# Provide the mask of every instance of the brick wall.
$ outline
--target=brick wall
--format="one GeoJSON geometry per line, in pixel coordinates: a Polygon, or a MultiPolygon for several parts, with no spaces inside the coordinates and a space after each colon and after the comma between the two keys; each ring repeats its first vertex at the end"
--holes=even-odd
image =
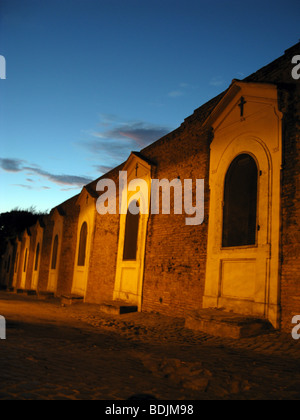
{"type": "Polygon", "coordinates": [[[282,264],[281,275],[281,295],[282,317],[282,328],[287,331],[291,331],[291,320],[294,315],[300,315],[300,88],[299,83],[297,88],[289,92],[286,103],[286,109],[287,113],[284,118],[283,149],[282,192],[282,245],[281,260],[282,264]]]}
{"type": "Polygon", "coordinates": [[[195,179],[205,179],[205,220],[203,224],[198,226],[187,226],[185,221],[186,215],[174,215],[174,202],[171,194],[171,215],[151,215],[149,219],[146,248],[143,299],[143,311],[153,311],[173,315],[183,315],[187,310],[201,308],[204,291],[205,279],[209,197],[209,155],[210,133],[202,131],[202,121],[207,117],[207,111],[211,108],[211,104],[199,110],[183,124],[180,128],[153,145],[142,151],[143,155],[157,164],[155,178],[160,180],[165,178],[170,181],[177,178],[193,180],[193,194],[195,199],[195,179]]]}
{"type": "Polygon", "coordinates": [[[28,259],[26,275],[26,280],[25,287],[26,291],[31,289],[32,278],[34,265],[35,257],[36,243],[36,239],[37,235],[36,226],[34,226],[30,228],[30,242],[28,259]]]}
{"type": "MultiPolygon", "coordinates": [[[[116,265],[118,248],[119,224],[119,215],[100,215],[96,212],[95,226],[92,244],[86,298],[86,302],[93,303],[99,303],[105,301],[111,301],[113,297],[114,286],[115,282],[116,265]]],[[[118,178],[120,166],[103,177],[103,178],[113,179],[118,187],[118,178]]],[[[96,183],[94,183],[93,188],[96,189],[96,183]]],[[[117,199],[117,209],[119,204],[117,199]]],[[[117,198],[119,193],[117,189],[117,198]]]]}
{"type": "Polygon", "coordinates": [[[43,241],[41,253],[40,270],[39,274],[38,289],[40,291],[47,291],[49,272],[51,253],[52,238],[53,230],[54,223],[49,216],[44,218],[44,224],[45,224],[43,237],[43,241]]]}
{"type": "Polygon", "coordinates": [[[67,294],[71,293],[75,260],[76,249],[77,243],[77,239],[78,217],[80,208],[76,204],[78,197],[78,195],[65,203],[61,206],[63,210],[64,215],[63,230],[63,236],[61,246],[61,251],[59,269],[57,288],[57,295],[60,296],[63,294],[67,294]]]}
{"type": "MultiPolygon", "coordinates": [[[[188,310],[201,308],[205,283],[209,198],[209,160],[211,133],[203,129],[202,124],[221,98],[221,94],[194,112],[178,129],[141,151],[142,155],[156,164],[153,179],[193,179],[195,195],[195,179],[205,179],[205,220],[201,226],[187,226],[185,222],[186,215],[172,215],[174,208],[171,204],[171,215],[151,215],[148,223],[146,245],[142,310],[147,311],[155,311],[172,315],[184,315],[188,310]]],[[[300,44],[297,44],[282,57],[245,79],[248,82],[277,83],[280,93],[280,108],[284,114],[283,125],[282,207],[281,244],[281,290],[282,328],[290,332],[292,315],[300,314],[300,246],[300,129],[299,82],[294,81],[291,76],[292,67],[291,60],[293,56],[300,53],[300,44]]],[[[110,215],[102,216],[96,214],[92,243],[86,298],[87,302],[97,303],[112,299],[115,280],[119,230],[119,215],[110,215]]],[[[64,227],[58,283],[58,294],[71,292],[76,249],[79,208],[76,204],[77,196],[59,206],[64,214],[64,227]]],[[[47,290],[53,230],[53,221],[48,216],[45,220],[45,226],[40,269],[39,290],[47,290]]],[[[35,253],[35,242],[33,236],[27,275],[30,279],[35,253]]],[[[102,178],[112,178],[117,183],[120,166],[102,178]]],[[[24,263],[21,259],[18,280],[18,286],[24,263]]],[[[97,180],[88,187],[95,191],[97,180]]],[[[23,255],[24,243],[22,243],[21,255],[23,255]]]]}
{"type": "Polygon", "coordinates": [[[283,114],[283,151],[281,195],[281,254],[280,259],[281,265],[280,269],[281,281],[281,328],[290,333],[292,316],[300,314],[300,138],[299,134],[300,130],[300,81],[295,81],[292,77],[291,73],[294,66],[291,62],[293,57],[300,54],[300,43],[286,51],[285,55],[276,60],[247,78],[246,81],[277,83],[279,90],[279,106],[283,114]]]}
{"type": "Polygon", "coordinates": [[[23,235],[21,238],[20,254],[19,261],[19,267],[17,275],[16,289],[21,287],[22,276],[24,271],[25,257],[25,248],[26,242],[24,237],[25,235],[25,233],[23,233],[23,235]]]}

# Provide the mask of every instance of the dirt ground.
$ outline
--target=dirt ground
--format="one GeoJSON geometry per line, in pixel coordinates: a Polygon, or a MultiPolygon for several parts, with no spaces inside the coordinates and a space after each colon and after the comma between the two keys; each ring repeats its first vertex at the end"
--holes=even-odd
{"type": "Polygon", "coordinates": [[[159,400],[256,400],[260,399],[277,400],[300,400],[300,341],[293,340],[290,334],[275,332],[259,337],[237,340],[212,337],[205,334],[184,329],[184,319],[168,317],[152,313],[141,313],[113,316],[101,313],[97,305],[82,304],[63,308],[58,300],[42,302],[35,298],[0,292],[0,314],[7,319],[7,340],[0,340],[0,400],[126,400],[136,395],[147,394],[159,400]]]}

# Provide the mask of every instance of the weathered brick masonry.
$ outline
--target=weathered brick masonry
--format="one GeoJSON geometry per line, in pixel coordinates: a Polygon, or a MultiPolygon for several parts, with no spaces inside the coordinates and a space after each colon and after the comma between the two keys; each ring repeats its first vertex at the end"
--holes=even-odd
{"type": "Polygon", "coordinates": [[[53,221],[48,216],[45,220],[45,226],[44,228],[43,239],[41,257],[39,276],[38,290],[42,291],[46,291],[47,289],[49,273],[50,260],[51,256],[51,250],[53,230],[53,221]]]}
{"type": "Polygon", "coordinates": [[[76,250],[77,236],[77,224],[79,209],[75,204],[77,199],[77,196],[63,204],[63,209],[64,219],[62,244],[58,278],[58,284],[57,293],[58,295],[67,294],[71,293],[76,250]]]}
{"type": "MultiPolygon", "coordinates": [[[[112,300],[114,286],[118,245],[119,219],[119,215],[108,214],[104,216],[97,215],[96,219],[94,232],[92,241],[93,241],[92,247],[87,288],[86,301],[92,303],[97,303],[112,300]]],[[[122,169],[122,165],[101,178],[108,178],[114,180],[118,187],[119,170],[122,169]]],[[[92,189],[96,190],[98,181],[91,184],[92,189]]],[[[120,191],[117,188],[117,199],[120,191]]],[[[119,204],[119,200],[117,200],[117,207],[119,204]]]]}
{"type": "Polygon", "coordinates": [[[295,55],[300,53],[300,44],[286,51],[285,55],[247,78],[246,81],[277,83],[280,94],[280,108],[283,113],[283,148],[281,206],[281,293],[282,328],[289,331],[292,317],[300,314],[300,82],[292,79],[291,74],[291,63],[292,59],[295,55]]]}
{"type": "Polygon", "coordinates": [[[209,166],[209,150],[211,133],[202,129],[202,124],[217,100],[215,100],[200,109],[191,117],[186,120],[180,128],[148,148],[144,149],[141,153],[156,163],[155,178],[172,180],[180,177],[181,180],[192,179],[195,187],[195,179],[205,179],[205,222],[200,226],[186,226],[185,219],[186,215],[174,215],[174,200],[171,200],[171,215],[151,215],[149,220],[146,249],[144,286],[143,301],[143,309],[147,311],[152,310],[168,314],[175,313],[182,315],[188,310],[202,307],[202,300],[204,289],[206,258],[209,194],[208,176],[209,166]]]}
{"type": "MultiPolygon", "coordinates": [[[[187,226],[185,222],[187,215],[174,215],[174,200],[171,199],[171,215],[150,215],[147,226],[141,310],[146,311],[154,311],[166,314],[184,316],[189,310],[202,308],[205,291],[210,200],[211,194],[209,183],[210,172],[211,144],[214,135],[211,127],[203,124],[228,92],[230,88],[198,109],[176,130],[141,151],[137,156],[151,163],[151,178],[162,180],[193,179],[193,194],[195,202],[195,179],[205,179],[205,218],[203,224],[196,226],[187,226]]],[[[282,148],[280,238],[280,294],[281,326],[283,330],[290,331],[292,316],[300,314],[300,147],[300,82],[291,77],[293,55],[300,55],[300,43],[290,49],[280,58],[243,80],[244,83],[271,84],[278,88],[279,108],[283,116],[282,148]]],[[[54,208],[50,215],[43,220],[43,240],[41,250],[38,286],[38,290],[44,291],[48,290],[55,224],[61,216],[63,220],[63,234],[59,239],[61,243],[56,293],[59,297],[64,294],[71,294],[74,287],[74,272],[78,258],[78,234],[81,222],[87,209],[77,203],[80,197],[84,204],[85,197],[83,193],[54,208]]],[[[120,216],[116,214],[102,216],[97,213],[94,205],[94,226],[88,226],[90,242],[89,265],[84,297],[86,302],[99,303],[112,300],[115,289],[120,226],[120,216]]],[[[26,235],[22,235],[19,245],[10,245],[2,259],[1,280],[4,285],[10,286],[16,277],[16,288],[21,287],[24,269],[26,235]]],[[[30,251],[28,257],[25,288],[30,290],[35,261],[37,242],[37,230],[34,226],[30,231],[30,251]]],[[[91,193],[90,199],[97,201],[97,180],[84,188],[84,194],[91,193]]],[[[124,163],[101,178],[114,180],[118,187],[119,171],[123,169],[124,163]]],[[[117,187],[117,208],[119,204],[119,191],[117,187]]]]}

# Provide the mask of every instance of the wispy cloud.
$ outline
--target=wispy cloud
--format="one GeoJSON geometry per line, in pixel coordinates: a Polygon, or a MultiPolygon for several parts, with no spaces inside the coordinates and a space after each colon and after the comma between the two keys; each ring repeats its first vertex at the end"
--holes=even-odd
{"type": "Polygon", "coordinates": [[[61,188],[61,191],[64,192],[74,191],[76,190],[77,192],[78,188],[79,187],[64,187],[66,188],[61,188]]]}
{"type": "Polygon", "coordinates": [[[103,173],[120,163],[128,157],[131,151],[138,151],[149,145],[170,132],[170,128],[141,121],[125,121],[113,115],[108,115],[102,114],[99,124],[100,129],[85,131],[85,140],[79,144],[85,148],[104,163],[95,166],[98,171],[103,173]]]}
{"type": "Polygon", "coordinates": [[[198,89],[198,86],[190,84],[191,83],[182,82],[174,89],[172,91],[168,92],[167,96],[171,98],[178,98],[186,95],[190,92],[195,90],[198,89]]]}
{"type": "Polygon", "coordinates": [[[46,179],[51,182],[61,185],[70,185],[70,186],[74,185],[80,187],[87,184],[92,181],[92,179],[87,177],[72,175],[65,175],[67,174],[61,175],[53,174],[38,168],[34,167],[30,167],[24,166],[22,170],[29,171],[46,179]]]}
{"type": "Polygon", "coordinates": [[[0,168],[7,172],[12,172],[14,173],[21,172],[24,161],[19,159],[0,158],[0,168]]]}
{"type": "Polygon", "coordinates": [[[110,172],[113,168],[112,166],[100,165],[93,165],[93,168],[95,168],[97,172],[104,174],[110,172]]]}
{"type": "Polygon", "coordinates": [[[180,97],[184,95],[184,92],[181,90],[174,90],[168,93],[168,95],[169,97],[174,98],[180,97]]]}
{"type": "Polygon", "coordinates": [[[12,185],[10,186],[17,187],[28,190],[50,190],[51,188],[46,186],[42,186],[40,187],[31,185],[21,184],[11,184],[12,185]]]}
{"type": "Polygon", "coordinates": [[[155,141],[169,132],[169,128],[155,125],[140,121],[136,122],[130,122],[117,124],[109,130],[93,132],[91,134],[95,137],[99,139],[114,140],[129,141],[137,147],[143,148],[144,147],[155,141]]]}
{"type": "Polygon", "coordinates": [[[24,184],[11,184],[11,186],[16,187],[17,187],[29,190],[33,190],[34,188],[33,186],[24,184]]]}
{"type": "MultiPolygon", "coordinates": [[[[0,167],[3,171],[8,172],[16,173],[25,172],[27,176],[33,177],[36,175],[45,179],[53,183],[58,184],[64,186],[73,186],[79,188],[87,184],[93,180],[87,177],[74,175],[64,174],[56,174],[48,172],[42,169],[37,165],[33,165],[27,166],[26,164],[27,162],[23,160],[10,158],[0,158],[0,167]]],[[[17,186],[28,189],[32,189],[35,187],[32,185],[18,184],[17,186]]],[[[35,182],[32,178],[26,178],[26,181],[32,184],[35,182]]],[[[50,187],[42,187],[44,190],[50,187]]]]}
{"type": "Polygon", "coordinates": [[[225,81],[223,77],[221,76],[217,76],[215,77],[214,77],[210,80],[209,84],[212,86],[217,87],[221,86],[225,84],[225,81]]]}

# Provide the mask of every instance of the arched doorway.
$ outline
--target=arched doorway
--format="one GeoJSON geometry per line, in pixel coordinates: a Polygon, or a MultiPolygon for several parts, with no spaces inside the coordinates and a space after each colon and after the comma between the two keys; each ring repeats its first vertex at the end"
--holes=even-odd
{"type": "Polygon", "coordinates": [[[30,243],[30,237],[26,230],[23,239],[23,244],[24,248],[23,251],[23,256],[21,264],[21,281],[20,288],[24,290],[26,289],[27,274],[28,270],[29,263],[30,243]]]}
{"type": "Polygon", "coordinates": [[[88,231],[88,227],[86,222],[85,221],[82,225],[80,233],[79,246],[78,255],[77,266],[80,267],[84,267],[86,264],[86,255],[87,241],[88,231]]]}
{"type": "Polygon", "coordinates": [[[118,250],[115,283],[113,298],[114,300],[126,302],[131,305],[137,306],[138,310],[142,311],[142,302],[144,275],[147,226],[148,226],[150,197],[151,193],[151,165],[133,153],[129,158],[123,169],[122,175],[126,173],[126,181],[120,193],[121,201],[121,208],[119,233],[118,250]]]}
{"type": "Polygon", "coordinates": [[[37,243],[35,254],[34,267],[32,277],[32,286],[31,286],[33,290],[36,290],[38,285],[38,280],[40,263],[41,247],[40,242],[37,243]]]}
{"type": "Polygon", "coordinates": [[[207,258],[205,289],[203,304],[205,308],[219,308],[244,314],[268,318],[272,308],[269,302],[271,292],[278,282],[278,274],[271,275],[272,256],[271,251],[271,231],[276,229],[271,225],[272,193],[270,156],[263,143],[258,138],[240,137],[228,144],[224,144],[223,154],[219,148],[212,148],[212,169],[210,179],[210,186],[211,190],[210,201],[207,258]]]}
{"type": "Polygon", "coordinates": [[[56,234],[53,241],[52,246],[52,251],[50,264],[50,268],[48,286],[48,291],[52,292],[56,292],[57,290],[58,273],[59,265],[59,259],[60,240],[58,234],[56,234]]]}
{"type": "Polygon", "coordinates": [[[247,154],[241,154],[232,161],[225,178],[224,193],[223,216],[223,224],[222,247],[235,247],[256,245],[257,237],[257,212],[258,178],[258,170],[257,165],[253,157],[247,154]]]}
{"type": "Polygon", "coordinates": [[[28,255],[29,253],[28,248],[25,248],[24,253],[23,267],[22,272],[21,285],[21,289],[25,289],[26,287],[27,267],[28,269],[28,255]]]}
{"type": "Polygon", "coordinates": [[[123,257],[123,261],[136,261],[137,256],[138,240],[140,213],[139,209],[140,209],[139,203],[135,200],[130,203],[127,213],[126,218],[125,232],[124,243],[123,257]]]}
{"type": "Polygon", "coordinates": [[[60,269],[60,264],[64,262],[60,260],[62,259],[61,251],[64,244],[65,237],[64,232],[64,217],[61,209],[58,207],[54,209],[51,215],[51,221],[53,221],[52,239],[51,248],[51,252],[49,266],[48,284],[47,291],[51,292],[56,294],[58,290],[58,286],[60,269]]]}
{"type": "Polygon", "coordinates": [[[79,225],[78,239],[77,248],[77,252],[75,264],[72,289],[72,293],[81,296],[85,296],[87,286],[89,265],[90,243],[90,237],[89,226],[86,221],[81,221],[79,225]]]}
{"type": "Polygon", "coordinates": [[[129,201],[126,215],[121,215],[119,241],[119,247],[114,298],[116,300],[120,300],[140,306],[141,302],[143,275],[143,267],[144,249],[143,232],[147,223],[145,215],[140,215],[140,203],[136,200],[129,201]]]}

